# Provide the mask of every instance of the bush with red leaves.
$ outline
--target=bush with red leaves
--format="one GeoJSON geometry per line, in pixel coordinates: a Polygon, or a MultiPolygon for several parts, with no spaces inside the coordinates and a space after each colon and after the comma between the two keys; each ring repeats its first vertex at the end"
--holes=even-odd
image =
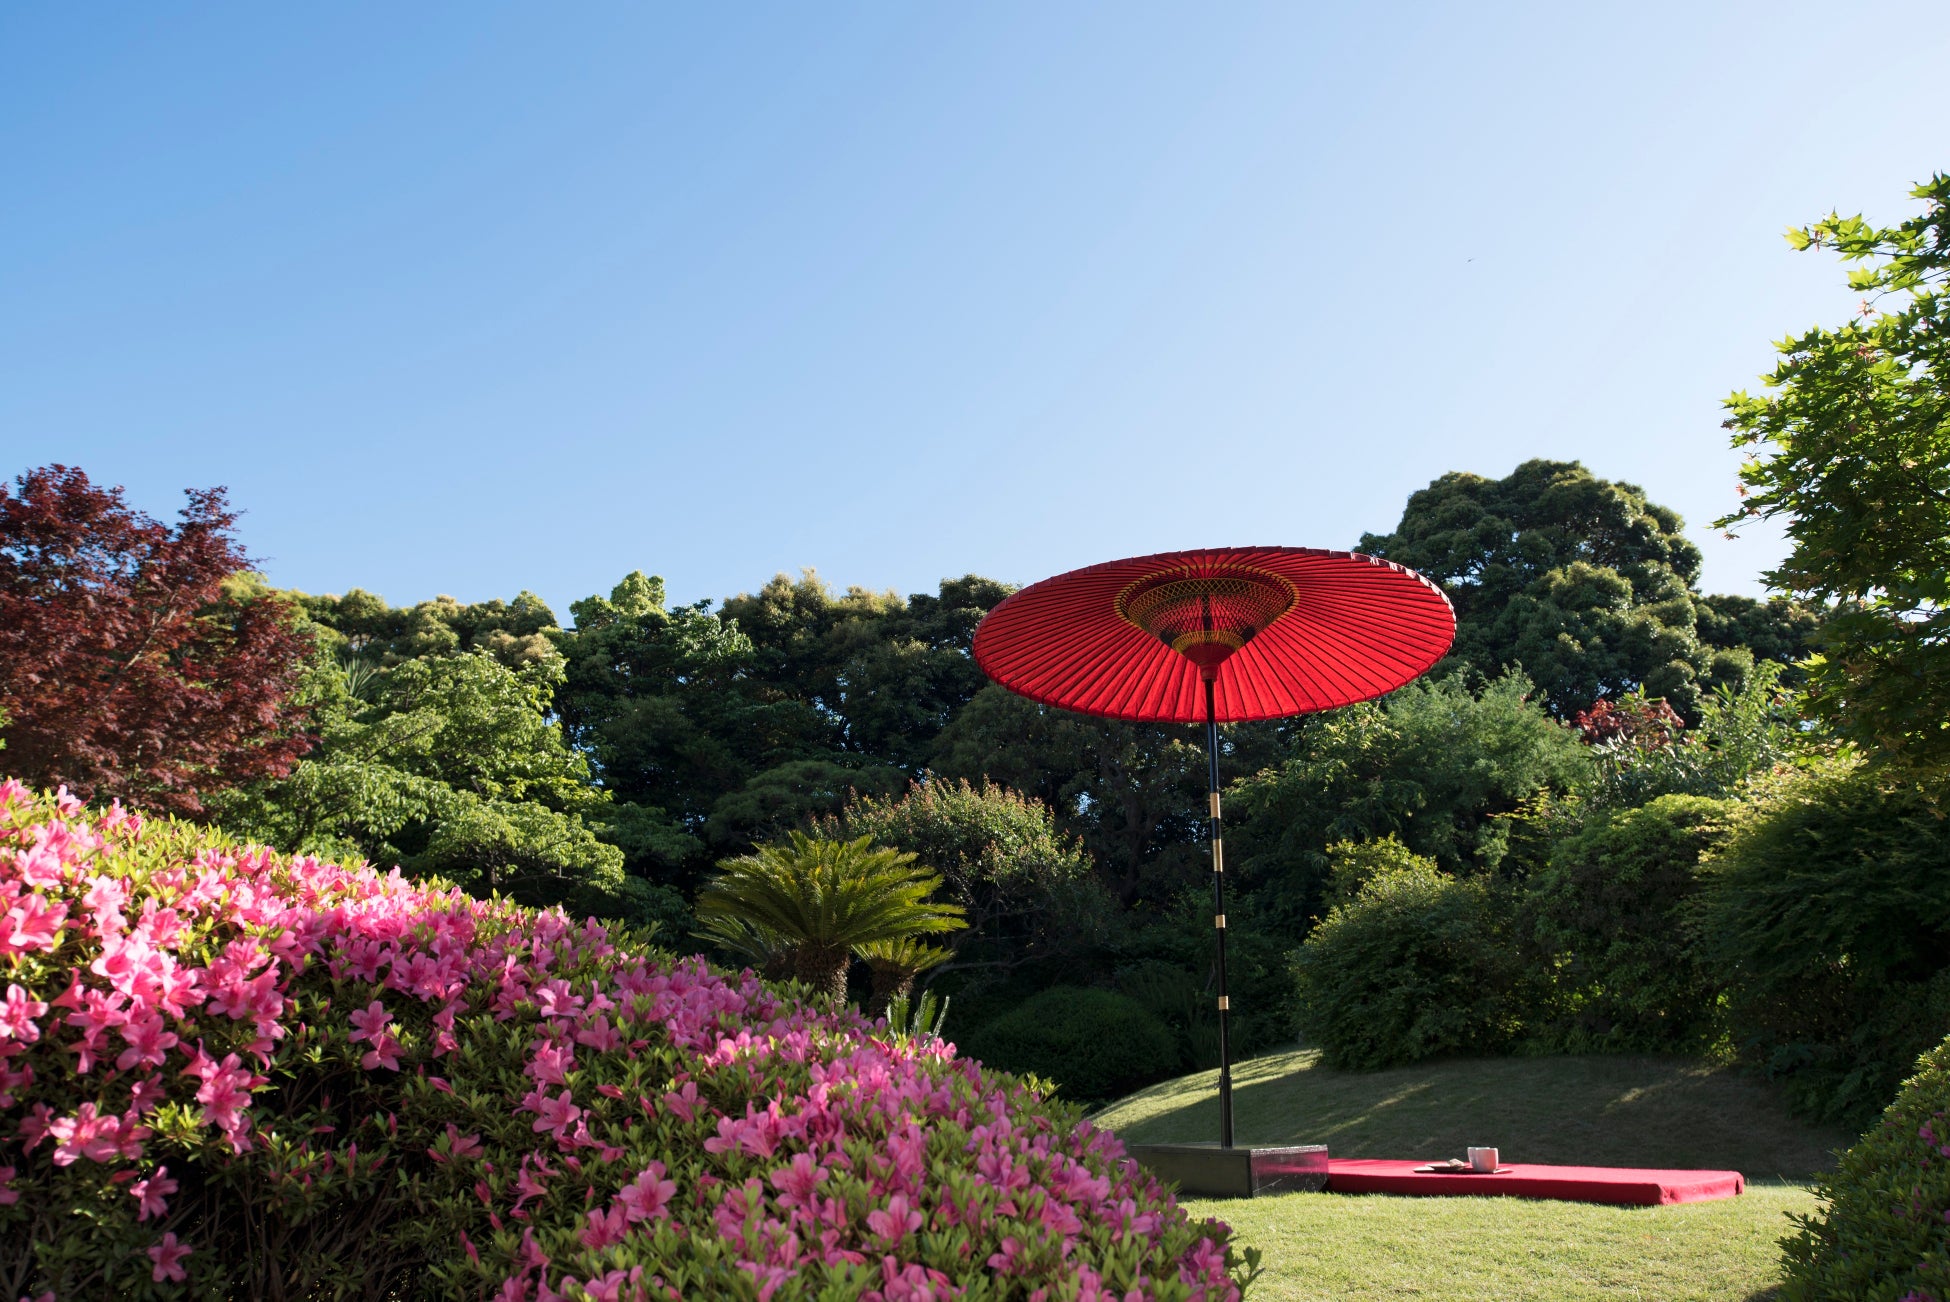
{"type": "Polygon", "coordinates": [[[63,784],[85,799],[132,798],[150,806],[195,814],[202,794],[264,775],[282,775],[307,748],[303,712],[288,706],[310,648],[283,599],[236,582],[251,564],[232,534],[236,518],[221,489],[193,490],[173,529],[126,505],[121,488],[97,487],[80,469],[54,464],[21,474],[11,491],[0,482],[0,725],[8,770],[50,787],[63,784]]]}

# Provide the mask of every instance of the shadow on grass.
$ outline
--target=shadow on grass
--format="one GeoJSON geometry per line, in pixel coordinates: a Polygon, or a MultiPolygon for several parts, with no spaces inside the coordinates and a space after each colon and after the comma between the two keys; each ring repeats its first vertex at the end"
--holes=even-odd
{"type": "MultiPolygon", "coordinates": [[[[1460,1155],[1468,1145],[1496,1145],[1507,1160],[1545,1163],[1739,1170],[1752,1181],[1800,1183],[1833,1163],[1833,1151],[1853,1140],[1847,1133],[1807,1125],[1789,1116],[1773,1088],[1727,1069],[1687,1058],[1593,1056],[1451,1060],[1374,1073],[1335,1072],[1318,1065],[1314,1051],[1296,1050],[1253,1059],[1234,1068],[1236,1133],[1240,1143],[1327,1143],[1335,1156],[1433,1159],[1460,1155]]],[[[1133,1143],[1217,1139],[1216,1072],[1205,1072],[1161,1084],[1103,1109],[1095,1119],[1133,1143]]]]}

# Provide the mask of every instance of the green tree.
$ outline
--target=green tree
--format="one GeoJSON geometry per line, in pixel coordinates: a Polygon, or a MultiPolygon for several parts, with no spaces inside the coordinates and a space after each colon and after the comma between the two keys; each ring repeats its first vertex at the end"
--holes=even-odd
{"type": "Polygon", "coordinates": [[[1668,727],[1602,729],[1597,719],[1643,718],[1662,704],[1635,694],[1580,715],[1573,720],[1584,730],[1594,762],[1588,779],[1577,787],[1576,795],[1594,809],[1632,808],[1669,793],[1722,797],[1734,796],[1753,775],[1807,754],[1827,739],[1800,718],[1798,698],[1780,689],[1785,667],[1763,660],[1740,686],[1719,685],[1701,706],[1699,726],[1688,730],[1667,710],[1668,727]]]}
{"type": "Polygon", "coordinates": [[[961,1036],[967,1053],[992,1067],[1054,1081],[1066,1097],[1081,1103],[1103,1103],[1175,1074],[1181,1067],[1181,1050],[1171,1029],[1134,999],[1103,989],[1058,985],[1038,992],[1004,1015],[961,1036]]]}
{"type": "Polygon", "coordinates": [[[1484,874],[1460,877],[1445,873],[1426,857],[1390,855],[1387,864],[1371,861],[1340,875],[1364,877],[1351,900],[1335,905],[1292,957],[1296,1029],[1320,1050],[1329,1067],[1374,1071],[1451,1053],[1503,1053],[1517,1042],[1538,999],[1538,981],[1527,965],[1516,935],[1518,913],[1510,889],[1484,874]]]}
{"type": "Polygon", "coordinates": [[[773,764],[820,754],[826,728],[812,707],[749,676],[753,647],[741,631],[720,621],[703,603],[666,609],[663,580],[634,571],[607,598],[591,597],[571,605],[577,627],[558,640],[567,660],[565,681],[554,702],[570,742],[592,758],[596,777],[619,799],[669,810],[692,833],[701,833],[715,801],[773,764]]]}
{"type": "Polygon", "coordinates": [[[741,594],[723,602],[719,618],[734,624],[752,641],[752,674],[812,704],[833,726],[833,748],[919,776],[938,733],[987,681],[968,654],[976,624],[1011,591],[1007,586],[972,574],[940,583],[937,595],[917,594],[904,599],[891,591],[875,592],[856,586],[836,594],[810,569],[796,581],[781,573],[754,594],[741,594]]]}
{"type": "Polygon", "coordinates": [[[1448,871],[1497,866],[1505,854],[1509,817],[1538,795],[1566,790],[1583,779],[1590,761],[1575,732],[1552,719],[1535,701],[1527,678],[1514,671],[1473,689],[1462,677],[1417,681],[1386,698],[1309,718],[1294,734],[1290,757],[1234,784],[1228,794],[1229,832],[1241,877],[1269,924],[1296,935],[1326,906],[1330,845],[1396,836],[1414,853],[1432,858],[1448,871]]]}
{"type": "MultiPolygon", "coordinates": [[[[992,684],[977,694],[941,733],[933,755],[933,769],[946,779],[997,783],[1022,792],[1054,809],[1060,829],[1078,837],[1097,866],[1100,878],[1122,905],[1168,898],[1199,870],[1207,776],[1203,737],[1192,727],[1123,723],[1045,707],[992,684]]],[[[1222,772],[1229,778],[1253,767],[1242,746],[1258,757],[1269,730],[1251,725],[1225,730],[1222,772]]]]}
{"type": "Polygon", "coordinates": [[[1719,523],[1730,527],[1744,518],[1781,519],[1792,545],[1788,557],[1766,577],[1772,587],[1816,602],[1841,604],[1819,636],[1820,653],[1809,667],[1809,705],[1843,735],[1905,763],[1938,771],[1950,765],[1950,364],[1950,176],[1939,174],[1913,191],[1925,211],[1891,228],[1836,214],[1788,235],[1796,249],[1824,248],[1857,265],[1848,283],[1866,296],[1859,319],[1832,329],[1817,327],[1784,340],[1764,394],[1736,393],[1726,401],[1734,443],[1753,452],[1742,470],[1744,509],[1719,523]]]}
{"type": "Polygon", "coordinates": [[[1076,839],[1061,832],[1048,805],[988,781],[979,785],[936,778],[915,784],[899,797],[860,795],[848,802],[842,814],[818,822],[817,833],[833,840],[868,835],[877,845],[914,853],[921,864],[943,875],[947,895],[962,907],[969,926],[955,940],[956,967],[1002,970],[1074,950],[1092,937],[1109,905],[1093,879],[1091,861],[1076,839]]]}
{"type": "Polygon", "coordinates": [[[341,595],[288,594],[317,625],[338,634],[355,653],[382,667],[425,656],[444,656],[470,651],[485,652],[512,668],[557,657],[550,636],[559,632],[555,615],[541,598],[524,590],[510,603],[497,599],[466,605],[445,594],[407,609],[392,607],[377,595],[356,587],[341,595]]]}
{"type": "Polygon", "coordinates": [[[1730,810],[1728,802],[1698,795],[1662,795],[1645,805],[1596,816],[1552,848],[1547,866],[1527,881],[1525,906],[1531,917],[1530,938],[1552,965],[1558,1005],[1557,1025],[1545,1031],[1558,1047],[1572,1051],[1655,1052],[1698,1051],[1712,1037],[1717,984],[1688,939],[1683,916],[1698,888],[1700,860],[1725,838],[1730,810]]]}
{"type": "Polygon", "coordinates": [[[1763,600],[1738,595],[1710,594],[1695,600],[1696,630],[1703,644],[1724,651],[1746,650],[1760,663],[1772,663],[1780,667],[1781,684],[1797,688],[1805,676],[1799,663],[1814,654],[1824,617],[1821,610],[1778,594],[1763,600]]]}
{"type": "Polygon", "coordinates": [[[534,660],[512,670],[485,651],[408,660],[373,675],[362,698],[353,694],[338,644],[321,646],[305,687],[318,723],[318,747],[286,777],[225,793],[212,807],[212,816],[229,829],[293,851],[361,857],[419,874],[439,873],[478,893],[497,891],[531,904],[556,904],[635,922],[682,922],[682,899],[625,870],[624,851],[600,841],[593,820],[617,820],[633,828],[640,844],[656,842],[671,854],[689,854],[696,846],[655,809],[617,806],[589,783],[587,761],[570,747],[549,717],[551,693],[562,677],[561,658],[534,660]]]}
{"type": "Polygon", "coordinates": [[[740,789],[717,798],[704,825],[705,838],[714,846],[733,847],[774,839],[818,819],[838,813],[855,795],[890,796],[904,788],[908,780],[901,770],[882,764],[859,765],[810,759],[788,761],[756,773],[740,789]]]}
{"type": "Polygon", "coordinates": [[[1699,953],[1722,990],[1734,1042],[1750,1062],[1783,1080],[1797,1106],[1824,1119],[1865,1125],[1888,1100],[1912,1061],[1950,1031],[1950,831],[1941,784],[1845,753],[1761,777],[1751,798],[1735,805],[1728,842],[1702,865],[1699,896],[1689,911],[1699,953]]]}
{"type": "MultiPolygon", "coordinates": [[[[750,854],[720,861],[720,872],[698,895],[695,912],[707,925],[721,920],[744,925],[774,948],[782,943],[793,948],[793,975],[820,992],[844,1000],[848,964],[855,947],[956,930],[964,925],[959,906],[932,900],[943,879],[916,864],[914,855],[874,846],[866,835],[847,841],[819,839],[794,831],[783,841],[760,846],[750,854]]],[[[707,928],[706,938],[717,938],[717,931],[707,928]]]]}
{"type": "Polygon", "coordinates": [[[593,756],[601,783],[621,798],[672,810],[690,831],[720,850],[737,850],[839,809],[850,790],[889,795],[919,773],[938,732],[984,681],[967,653],[974,626],[1008,589],[975,576],[942,582],[938,595],[898,596],[855,589],[836,595],[810,571],[796,582],[781,575],[755,593],[730,598],[713,614],[707,602],[667,609],[662,580],[633,572],[606,598],[575,602],[576,629],[556,639],[569,659],[567,683],[557,702],[575,744],[593,756]]]}
{"type": "Polygon", "coordinates": [[[1637,688],[1668,701],[1692,719],[1704,692],[1716,683],[1738,683],[1757,650],[1736,640],[1746,619],[1771,637],[1765,648],[1779,655],[1781,641],[1766,620],[1734,604],[1705,622],[1719,644],[1701,637],[1701,599],[1695,590],[1701,559],[1674,511],[1650,501],[1638,486],[1599,479],[1578,463],[1531,460],[1498,481],[1466,473],[1449,473],[1412,495],[1393,533],[1363,535],[1358,549],[1405,564],[1440,583],[1456,608],[1458,628],[1449,663],[1467,663],[1486,675],[1520,666],[1560,717],[1637,688]]]}

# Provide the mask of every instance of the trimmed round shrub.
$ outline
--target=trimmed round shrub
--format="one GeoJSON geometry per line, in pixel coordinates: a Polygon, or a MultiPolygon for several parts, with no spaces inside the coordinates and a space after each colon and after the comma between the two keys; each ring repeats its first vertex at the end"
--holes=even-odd
{"type": "Polygon", "coordinates": [[[1303,1040],[1320,1049],[1324,1063],[1338,1069],[1377,1070],[1446,1054],[1506,1052],[1520,1035],[1532,997],[1532,981],[1514,939],[1515,909],[1503,890],[1484,877],[1452,877],[1421,856],[1401,853],[1385,866],[1377,859],[1351,899],[1334,907],[1292,956],[1296,1028],[1303,1040]]]}
{"type": "Polygon", "coordinates": [[[1950,1297],[1950,1040],[1924,1055],[1878,1124],[1844,1154],[1836,1171],[1817,1180],[1816,1191],[1824,1206],[1815,1217],[1795,1216],[1799,1231],[1783,1241],[1786,1279],[1781,1292],[1782,1302],[1943,1302],[1950,1297]]]}
{"type": "Polygon", "coordinates": [[[1730,802],[1692,795],[1663,795],[1641,807],[1597,815],[1590,823],[1552,848],[1547,866],[1526,882],[1532,941],[1555,961],[1559,1014],[1539,1034],[1553,1047],[1569,1051],[1650,1052],[1697,1051],[1712,1039],[1718,989],[1689,942],[1681,912],[1698,887],[1700,858],[1725,837],[1730,802]]]}
{"type": "Polygon", "coordinates": [[[1182,1060],[1178,1039],[1169,1026],[1134,999],[1108,990],[1058,985],[1039,992],[1008,1013],[969,1034],[967,1050],[991,1066],[1045,1077],[1061,1085],[1064,1096],[1082,1104],[1108,1101],[1176,1073],[1182,1060]]]}
{"type": "Polygon", "coordinates": [[[599,925],[378,873],[234,845],[202,830],[0,786],[0,1296],[200,1298],[292,1297],[567,1299],[862,1297],[872,1299],[1051,1297],[1237,1298],[1249,1267],[1218,1222],[1194,1222],[1102,1132],[935,1042],[894,1038],[857,1017],[800,1005],[756,980],[654,952],[599,925]]]}

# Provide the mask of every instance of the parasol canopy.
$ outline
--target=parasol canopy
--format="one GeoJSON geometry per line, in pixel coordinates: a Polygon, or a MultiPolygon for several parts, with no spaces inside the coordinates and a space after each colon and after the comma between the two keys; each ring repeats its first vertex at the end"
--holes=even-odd
{"type": "Polygon", "coordinates": [[[1061,574],[1018,591],[993,609],[976,630],[972,652],[979,666],[998,683],[1041,704],[1122,720],[1206,722],[1208,682],[1218,723],[1275,718],[1329,709],[1385,694],[1419,676],[1447,652],[1455,632],[1454,612],[1441,589],[1406,567],[1357,553],[1292,547],[1242,547],[1171,552],[1105,563],[1061,574]]]}

